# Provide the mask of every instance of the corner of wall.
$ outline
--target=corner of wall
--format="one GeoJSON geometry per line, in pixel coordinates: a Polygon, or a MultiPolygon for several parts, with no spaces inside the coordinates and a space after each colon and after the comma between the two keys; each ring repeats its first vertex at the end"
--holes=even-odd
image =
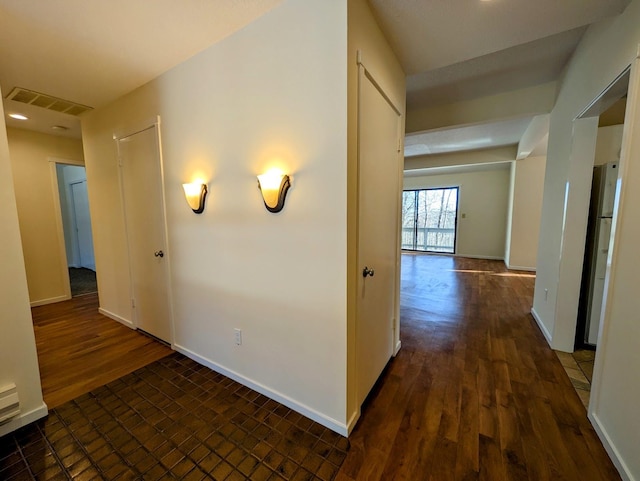
{"type": "Polygon", "coordinates": [[[0,102],[0,224],[3,228],[2,242],[0,242],[0,290],[2,294],[0,298],[0,333],[0,385],[15,383],[20,403],[21,415],[0,429],[1,435],[46,415],[47,409],[43,401],[33,325],[31,316],[25,268],[18,221],[18,216],[3,109],[0,102]]]}
{"type": "MultiPolygon", "coordinates": [[[[395,53],[382,32],[366,0],[348,0],[347,5],[347,141],[347,407],[345,415],[348,419],[349,432],[358,420],[361,408],[357,404],[355,358],[356,333],[357,265],[358,177],[358,74],[357,53],[362,52],[365,56],[367,62],[381,78],[383,88],[392,95],[395,103],[402,106],[402,131],[405,131],[406,115],[406,94],[405,75],[395,53]]],[[[399,291],[399,271],[395,288],[399,291]]],[[[396,308],[396,318],[399,319],[399,304],[396,308]]]]}

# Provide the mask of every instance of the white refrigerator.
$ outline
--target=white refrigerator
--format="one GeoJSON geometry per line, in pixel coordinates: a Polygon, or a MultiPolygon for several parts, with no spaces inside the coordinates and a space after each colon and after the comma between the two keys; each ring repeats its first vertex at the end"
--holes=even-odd
{"type": "MultiPolygon", "coordinates": [[[[582,344],[588,346],[596,346],[601,322],[601,315],[604,292],[604,285],[611,234],[612,219],[618,176],[618,162],[612,162],[594,168],[590,213],[585,256],[585,263],[583,279],[583,328],[578,331],[584,334],[582,344]]],[[[578,338],[578,344],[582,341],[578,338]]]]}

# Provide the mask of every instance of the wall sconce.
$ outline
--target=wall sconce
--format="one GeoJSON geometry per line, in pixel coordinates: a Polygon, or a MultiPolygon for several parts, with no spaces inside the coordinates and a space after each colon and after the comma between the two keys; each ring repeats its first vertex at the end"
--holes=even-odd
{"type": "Polygon", "coordinates": [[[257,176],[258,180],[258,185],[262,194],[265,206],[269,212],[276,213],[281,211],[284,206],[286,194],[290,186],[290,180],[288,175],[275,171],[271,171],[257,176]]]}
{"type": "Polygon", "coordinates": [[[205,200],[207,192],[207,185],[203,183],[187,183],[183,184],[184,191],[187,202],[194,213],[199,214],[204,211],[205,200]]]}

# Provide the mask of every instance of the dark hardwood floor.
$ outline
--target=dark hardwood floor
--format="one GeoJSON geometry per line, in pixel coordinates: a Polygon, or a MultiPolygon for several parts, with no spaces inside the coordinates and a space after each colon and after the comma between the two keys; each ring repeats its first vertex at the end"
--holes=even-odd
{"type": "MultiPolygon", "coordinates": [[[[409,480],[413,481],[512,480],[620,480],[618,475],[586,417],[585,409],[555,353],[550,349],[529,313],[535,277],[530,273],[506,271],[503,262],[423,255],[402,255],[401,352],[390,363],[363,409],[363,414],[350,439],[350,449],[335,480],[409,480]]],[[[60,405],[171,353],[170,349],[97,313],[97,296],[92,295],[53,305],[34,308],[33,313],[45,400],[51,408],[60,405]]],[[[274,479],[288,479],[280,470],[274,479]]],[[[303,479],[332,479],[318,475],[303,479]]]]}
{"type": "Polygon", "coordinates": [[[546,342],[530,314],[534,281],[532,273],[506,271],[503,262],[425,255],[402,255],[401,352],[390,363],[363,410],[362,418],[350,438],[351,448],[336,480],[355,480],[532,480],[620,480],[619,476],[588,420],[583,406],[560,362],[546,342]]]}
{"type": "Polygon", "coordinates": [[[171,349],[154,340],[98,313],[98,298],[96,293],[77,297],[67,301],[33,308],[32,313],[44,399],[49,408],[54,408],[68,401],[117,379],[172,353],[171,349]]]}

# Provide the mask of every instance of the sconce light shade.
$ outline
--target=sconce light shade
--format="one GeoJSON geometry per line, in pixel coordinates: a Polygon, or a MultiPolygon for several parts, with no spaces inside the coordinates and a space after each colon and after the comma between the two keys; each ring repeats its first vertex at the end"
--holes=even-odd
{"type": "Polygon", "coordinates": [[[207,185],[202,183],[184,183],[183,188],[185,193],[185,197],[190,207],[196,214],[201,214],[204,210],[205,200],[207,192],[207,185]]]}
{"type": "Polygon", "coordinates": [[[289,176],[278,172],[269,172],[258,176],[258,184],[262,194],[265,206],[269,212],[275,213],[279,212],[283,209],[287,192],[290,186],[289,176]]]}

